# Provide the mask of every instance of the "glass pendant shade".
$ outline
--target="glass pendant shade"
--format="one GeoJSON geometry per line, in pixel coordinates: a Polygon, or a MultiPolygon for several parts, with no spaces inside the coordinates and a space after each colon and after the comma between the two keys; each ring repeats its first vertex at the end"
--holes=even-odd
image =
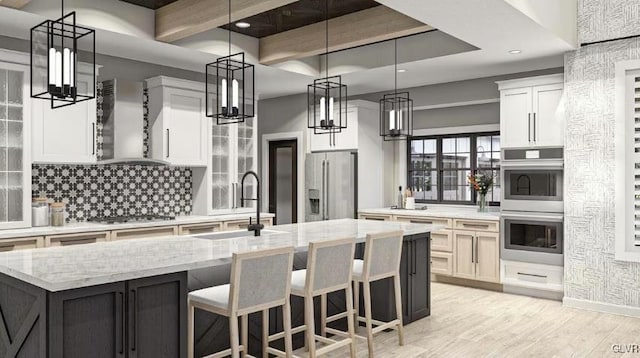
{"type": "Polygon", "coordinates": [[[76,12],[72,12],[56,20],[47,20],[31,28],[31,97],[51,101],[51,108],[59,108],[95,98],[95,30],[76,25],[76,12]],[[79,76],[87,76],[79,81],[79,76]]]}
{"type": "Polygon", "coordinates": [[[338,133],[347,128],[347,86],[342,83],[341,76],[334,76],[314,80],[313,84],[308,85],[308,128],[313,129],[315,134],[333,134],[338,133]]]}
{"type": "Polygon", "coordinates": [[[255,79],[255,66],[245,62],[245,54],[243,52],[219,58],[217,61],[206,65],[206,117],[215,118],[218,125],[225,124],[242,123],[248,118],[253,118],[255,115],[255,107],[254,103],[255,89],[254,85],[255,79]]]}
{"type": "Polygon", "coordinates": [[[380,134],[386,141],[401,140],[405,140],[413,135],[413,101],[409,96],[409,92],[398,92],[384,95],[380,102],[380,134]]]}

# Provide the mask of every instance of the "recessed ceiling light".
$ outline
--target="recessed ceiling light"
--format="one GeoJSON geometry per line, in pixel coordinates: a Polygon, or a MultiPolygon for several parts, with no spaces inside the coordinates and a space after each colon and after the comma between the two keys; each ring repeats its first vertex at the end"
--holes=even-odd
{"type": "Polygon", "coordinates": [[[405,69],[398,69],[399,70],[396,72],[400,73],[404,73],[408,71],[405,69]]]}
{"type": "Polygon", "coordinates": [[[237,26],[239,28],[245,29],[250,27],[251,25],[247,22],[238,22],[234,25],[237,26]]]}
{"type": "Polygon", "coordinates": [[[523,52],[520,50],[510,50],[509,53],[512,54],[520,54],[523,52]]]}

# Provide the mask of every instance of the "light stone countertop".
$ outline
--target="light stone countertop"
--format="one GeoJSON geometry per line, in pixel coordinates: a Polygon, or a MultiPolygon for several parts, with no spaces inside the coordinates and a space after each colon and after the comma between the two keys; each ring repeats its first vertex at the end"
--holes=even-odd
{"type": "Polygon", "coordinates": [[[281,232],[255,237],[248,231],[246,236],[236,238],[211,240],[189,236],[178,236],[125,240],[90,244],[14,251],[0,253],[0,273],[4,274],[52,292],[135,279],[227,264],[231,261],[232,253],[287,246],[294,246],[297,251],[305,251],[310,241],[320,241],[355,236],[358,242],[364,242],[367,234],[387,231],[402,230],[406,236],[440,230],[443,226],[392,222],[383,222],[349,219],[328,221],[277,226],[268,229],[281,232]]]}
{"type": "MultiPolygon", "coordinates": [[[[0,240],[24,237],[43,236],[92,232],[108,231],[126,229],[145,228],[194,224],[212,222],[220,222],[247,219],[250,217],[255,217],[255,211],[243,213],[225,214],[207,216],[201,215],[181,216],[177,217],[173,220],[147,221],[116,224],[104,224],[91,222],[71,223],[61,227],[54,227],[50,226],[44,227],[36,227],[17,229],[0,230],[0,240]]],[[[275,214],[267,213],[261,213],[261,218],[273,218],[275,214]]]]}
{"type": "Polygon", "coordinates": [[[359,210],[359,214],[378,214],[403,216],[426,217],[463,219],[482,220],[489,220],[496,221],[500,219],[500,211],[499,207],[490,207],[488,212],[478,212],[476,206],[434,205],[427,205],[427,210],[411,210],[401,209],[381,208],[365,209],[359,210]]]}

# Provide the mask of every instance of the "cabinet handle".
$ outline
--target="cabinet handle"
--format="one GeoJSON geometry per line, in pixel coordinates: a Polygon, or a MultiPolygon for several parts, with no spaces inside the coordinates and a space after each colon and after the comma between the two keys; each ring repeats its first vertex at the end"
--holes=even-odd
{"type": "Polygon", "coordinates": [[[470,238],[472,239],[471,256],[472,263],[475,263],[475,237],[473,236],[470,238]]]}
{"type": "Polygon", "coordinates": [[[92,123],[92,155],[95,155],[96,153],[96,132],[95,123],[92,123]]]}
{"type": "Polygon", "coordinates": [[[82,239],[73,239],[59,241],[61,246],[66,246],[84,244],[96,243],[97,242],[96,238],[84,238],[82,239]]]}
{"type": "Polygon", "coordinates": [[[531,113],[528,113],[528,140],[531,144],[531,113]]]}
{"type": "Polygon", "coordinates": [[[475,263],[478,264],[479,262],[479,239],[476,235],[475,240],[475,263]]]}
{"type": "Polygon", "coordinates": [[[533,116],[533,138],[534,144],[537,140],[536,121],[536,114],[534,111],[533,116]]]}
{"type": "Polygon", "coordinates": [[[166,158],[169,158],[170,156],[170,131],[167,127],[166,131],[167,147],[167,151],[166,158]]]}
{"type": "Polygon", "coordinates": [[[132,330],[131,351],[136,351],[137,347],[137,322],[138,318],[137,301],[137,291],[135,290],[131,290],[130,293],[131,295],[132,307],[129,308],[132,309],[133,318],[132,321],[132,330]]]}
{"type": "Polygon", "coordinates": [[[414,276],[417,272],[417,246],[415,243],[415,241],[412,241],[413,245],[412,249],[413,253],[413,274],[414,276]]]}
{"type": "Polygon", "coordinates": [[[546,278],[549,277],[545,275],[533,274],[518,272],[517,273],[518,275],[534,277],[542,278],[546,278]]]}
{"type": "Polygon", "coordinates": [[[116,308],[120,321],[120,334],[118,335],[120,339],[119,354],[123,356],[124,354],[124,342],[125,338],[124,336],[126,329],[125,321],[124,298],[124,292],[118,292],[119,296],[119,307],[116,308]]]}

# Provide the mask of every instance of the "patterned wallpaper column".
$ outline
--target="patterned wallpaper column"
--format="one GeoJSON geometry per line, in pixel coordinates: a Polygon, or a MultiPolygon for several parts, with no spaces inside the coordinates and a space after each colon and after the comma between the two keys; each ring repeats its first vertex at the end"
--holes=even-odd
{"type": "MultiPolygon", "coordinates": [[[[583,47],[565,56],[565,89],[567,118],[565,152],[565,183],[566,187],[565,210],[565,297],[581,299],[619,305],[640,307],[640,264],[615,261],[615,185],[611,178],[614,172],[615,150],[615,64],[621,60],[640,59],[640,38],[583,47]]],[[[599,40],[640,33],[640,0],[581,0],[579,4],[579,36],[581,42],[599,40]]]]}

